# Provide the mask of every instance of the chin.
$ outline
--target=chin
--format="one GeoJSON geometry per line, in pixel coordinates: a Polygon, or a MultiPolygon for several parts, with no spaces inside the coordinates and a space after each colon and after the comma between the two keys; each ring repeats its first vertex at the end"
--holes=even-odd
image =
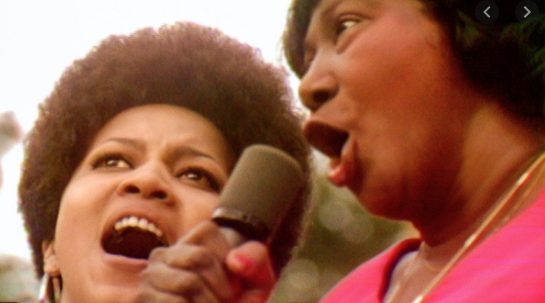
{"type": "Polygon", "coordinates": [[[402,219],[399,202],[401,200],[395,200],[388,196],[387,198],[384,194],[373,195],[366,192],[358,194],[357,197],[361,204],[366,210],[374,215],[386,218],[395,220],[402,219]]]}
{"type": "Polygon", "coordinates": [[[136,302],[137,288],[133,286],[130,290],[122,289],[115,291],[111,294],[105,296],[97,301],[95,302],[112,303],[134,303],[136,302]]]}
{"type": "Polygon", "coordinates": [[[94,254],[87,257],[86,264],[72,264],[67,268],[74,267],[81,269],[77,271],[64,270],[63,278],[63,303],[132,303],[136,302],[136,295],[140,280],[140,274],[147,264],[147,260],[136,260],[115,255],[103,254],[94,254]]]}
{"type": "Polygon", "coordinates": [[[114,285],[104,285],[100,286],[98,285],[91,288],[92,293],[82,294],[74,296],[76,300],[71,300],[63,301],[63,303],[94,303],[98,302],[103,303],[135,303],[136,299],[138,284],[138,279],[136,279],[134,283],[130,284],[114,285]]]}

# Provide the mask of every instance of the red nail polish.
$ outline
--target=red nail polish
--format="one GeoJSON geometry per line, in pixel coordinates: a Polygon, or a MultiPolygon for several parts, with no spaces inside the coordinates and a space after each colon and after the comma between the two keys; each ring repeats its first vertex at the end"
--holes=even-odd
{"type": "Polygon", "coordinates": [[[252,268],[253,268],[254,264],[254,261],[246,256],[241,254],[236,254],[235,257],[239,264],[239,268],[241,272],[246,272],[252,268]]]}

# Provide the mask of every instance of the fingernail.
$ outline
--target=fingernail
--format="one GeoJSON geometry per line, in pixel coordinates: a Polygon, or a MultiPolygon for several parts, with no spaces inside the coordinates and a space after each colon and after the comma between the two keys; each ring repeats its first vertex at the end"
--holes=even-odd
{"type": "Polygon", "coordinates": [[[253,268],[254,264],[254,261],[250,258],[247,257],[247,256],[239,254],[236,254],[235,257],[238,269],[242,272],[246,272],[252,268],[253,268]]]}

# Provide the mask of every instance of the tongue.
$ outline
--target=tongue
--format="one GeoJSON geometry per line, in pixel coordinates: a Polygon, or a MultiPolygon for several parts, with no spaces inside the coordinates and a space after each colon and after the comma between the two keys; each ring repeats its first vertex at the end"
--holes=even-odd
{"type": "Polygon", "coordinates": [[[166,245],[160,240],[154,234],[137,229],[127,229],[120,233],[115,232],[108,241],[105,242],[104,248],[109,254],[122,255],[130,258],[143,259],[147,259],[154,248],[166,245]]]}

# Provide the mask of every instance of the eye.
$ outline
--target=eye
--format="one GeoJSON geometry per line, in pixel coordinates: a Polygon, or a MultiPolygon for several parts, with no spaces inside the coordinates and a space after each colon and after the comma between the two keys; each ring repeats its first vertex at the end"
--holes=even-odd
{"type": "Polygon", "coordinates": [[[336,24],[335,31],[336,36],[338,36],[348,29],[358,24],[359,20],[356,19],[356,18],[348,16],[349,17],[344,17],[336,24]]]}
{"type": "Polygon", "coordinates": [[[107,154],[109,155],[105,155],[98,157],[98,159],[93,162],[92,167],[95,169],[104,168],[102,169],[113,168],[123,169],[126,168],[131,168],[132,166],[130,162],[122,156],[121,155],[113,154],[107,154]]]}
{"type": "Polygon", "coordinates": [[[220,193],[220,187],[219,183],[213,175],[204,169],[200,168],[193,167],[189,167],[184,169],[184,170],[177,174],[177,176],[181,181],[193,185],[203,189],[210,190],[220,193]]]}

